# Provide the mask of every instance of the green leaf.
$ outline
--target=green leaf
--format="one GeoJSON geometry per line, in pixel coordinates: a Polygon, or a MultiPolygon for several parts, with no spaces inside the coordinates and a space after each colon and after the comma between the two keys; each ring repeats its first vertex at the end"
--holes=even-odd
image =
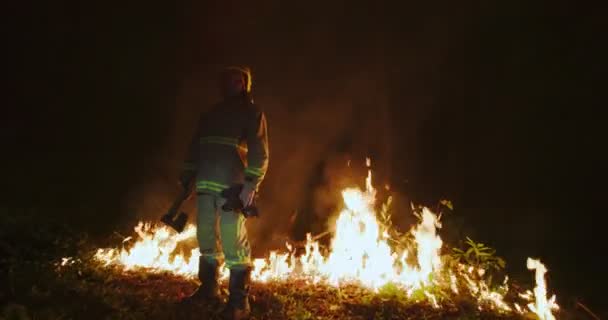
{"type": "Polygon", "coordinates": [[[501,258],[497,258],[497,263],[501,268],[505,268],[506,264],[505,260],[501,258]]]}
{"type": "Polygon", "coordinates": [[[475,251],[475,256],[478,256],[479,254],[479,250],[476,246],[472,246],[471,249],[473,249],[474,253],[475,251]]]}

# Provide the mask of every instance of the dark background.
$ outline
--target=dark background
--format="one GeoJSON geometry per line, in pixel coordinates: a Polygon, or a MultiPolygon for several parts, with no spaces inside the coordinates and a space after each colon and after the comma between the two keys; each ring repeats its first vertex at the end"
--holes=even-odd
{"type": "Polygon", "coordinates": [[[450,243],[467,235],[496,247],[508,261],[511,272],[533,278],[525,268],[526,256],[539,257],[549,267],[549,286],[560,298],[577,297],[600,309],[606,281],[602,259],[607,251],[602,220],[603,173],[600,169],[606,144],[598,88],[605,83],[604,17],[597,8],[567,1],[535,2],[530,1],[417,3],[359,5],[351,1],[315,2],[258,1],[245,4],[231,1],[166,4],[56,1],[7,6],[4,29],[8,82],[2,127],[4,212],[34,212],[41,217],[64,221],[79,229],[102,236],[118,229],[129,230],[137,219],[156,220],[177,192],[176,173],[198,114],[218,99],[215,80],[219,68],[226,64],[248,64],[254,71],[254,99],[267,111],[271,148],[271,164],[260,203],[264,216],[249,225],[258,256],[285,236],[301,239],[305,232],[319,233],[340,202],[339,189],[355,180],[362,183],[364,158],[371,155],[377,186],[389,184],[395,193],[395,221],[405,227],[415,222],[409,211],[409,202],[433,205],[440,199],[451,199],[456,210],[444,217],[443,237],[450,243]]]}

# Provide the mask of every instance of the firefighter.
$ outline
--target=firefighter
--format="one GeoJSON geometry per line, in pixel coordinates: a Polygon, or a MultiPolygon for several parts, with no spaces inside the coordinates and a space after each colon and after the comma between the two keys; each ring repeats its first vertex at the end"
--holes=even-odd
{"type": "Polygon", "coordinates": [[[233,211],[225,212],[222,207],[226,200],[221,196],[222,190],[241,183],[243,187],[239,197],[245,206],[252,204],[255,195],[267,171],[269,159],[266,118],[264,112],[255,105],[251,97],[252,76],[249,69],[242,67],[228,67],[221,74],[220,84],[223,100],[201,116],[180,178],[182,185],[187,186],[189,179],[196,179],[197,205],[198,209],[197,236],[201,255],[199,261],[199,278],[202,284],[190,297],[186,298],[186,302],[199,302],[205,299],[216,303],[221,301],[218,284],[219,268],[222,260],[230,271],[228,302],[221,314],[227,319],[247,319],[250,312],[248,297],[252,265],[244,215],[233,211]]]}

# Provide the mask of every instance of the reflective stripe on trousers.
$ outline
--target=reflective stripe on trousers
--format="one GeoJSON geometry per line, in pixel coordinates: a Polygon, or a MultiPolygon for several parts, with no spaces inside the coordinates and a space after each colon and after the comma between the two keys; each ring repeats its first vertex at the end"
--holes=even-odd
{"type": "Polygon", "coordinates": [[[196,192],[212,191],[215,193],[219,194],[223,190],[228,188],[228,186],[223,184],[208,180],[198,180],[196,184],[196,192]]]}
{"type": "Polygon", "coordinates": [[[220,208],[226,201],[221,197],[208,194],[202,194],[197,197],[198,210],[197,235],[201,256],[211,262],[224,260],[229,269],[251,266],[250,250],[245,223],[246,219],[241,213],[229,212],[225,212],[220,208]]]}

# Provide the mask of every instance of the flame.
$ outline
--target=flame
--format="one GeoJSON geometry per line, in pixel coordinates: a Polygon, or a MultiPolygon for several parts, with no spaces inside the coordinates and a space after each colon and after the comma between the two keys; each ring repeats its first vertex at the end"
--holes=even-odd
{"type": "MultiPolygon", "coordinates": [[[[377,291],[390,282],[411,296],[416,292],[421,293],[415,297],[426,297],[433,307],[440,308],[441,304],[435,294],[437,290],[457,295],[466,292],[477,299],[480,310],[486,308],[508,313],[513,311],[523,315],[526,311],[518,304],[505,302],[504,297],[509,288],[507,277],[498,290],[493,290],[481,279],[486,270],[459,264],[457,270],[444,268],[440,254],[443,243],[437,232],[442,226],[439,217],[426,207],[417,216],[420,222],[410,230],[413,240],[412,247],[398,252],[389,245],[389,231],[376,219],[376,190],[372,187],[371,162],[369,157],[366,162],[368,174],[365,180],[365,189],[347,188],[342,193],[344,208],[339,212],[327,255],[322,255],[319,242],[308,233],[303,255],[296,256],[295,250],[290,243],[286,243],[287,252],[271,251],[267,258],[254,259],[252,276],[255,281],[262,282],[301,279],[313,284],[324,283],[338,287],[345,284],[357,284],[377,291]],[[409,256],[414,251],[416,256],[409,256]]],[[[180,235],[165,227],[141,222],[134,228],[139,238],[130,246],[128,242],[133,239],[124,239],[128,248],[116,249],[99,249],[94,257],[106,265],[122,266],[126,270],[144,270],[150,272],[169,272],[189,278],[196,278],[199,260],[190,258],[199,256],[198,248],[192,249],[188,255],[176,251],[181,242],[195,240],[196,229],[190,224],[180,235]]],[[[528,259],[528,268],[536,270],[536,287],[533,292],[521,296],[528,303],[528,308],[542,320],[554,319],[552,311],[557,310],[555,296],[546,300],[546,286],[544,280],[545,267],[538,260],[528,259]]],[[[222,267],[222,280],[228,277],[228,270],[222,267]]],[[[384,211],[388,204],[383,204],[384,211]]]]}
{"type": "MultiPolygon", "coordinates": [[[[147,223],[140,222],[134,229],[140,239],[129,249],[98,249],[95,256],[99,260],[105,262],[106,265],[115,264],[121,265],[127,270],[133,270],[139,268],[146,268],[152,271],[168,271],[190,277],[196,276],[198,268],[198,259],[188,259],[182,254],[173,254],[179,243],[196,236],[196,228],[192,225],[188,225],[182,233],[177,234],[166,227],[157,227],[147,223]]],[[[191,255],[196,257],[200,255],[197,247],[191,251],[191,255]]]]}
{"type": "Polygon", "coordinates": [[[535,301],[528,304],[528,308],[537,315],[540,320],[554,320],[555,318],[552,312],[554,310],[558,310],[559,306],[555,302],[556,298],[554,294],[550,299],[547,299],[547,291],[544,276],[547,271],[546,267],[538,260],[527,258],[527,267],[531,270],[535,270],[536,287],[534,289],[534,295],[535,301]]]}

